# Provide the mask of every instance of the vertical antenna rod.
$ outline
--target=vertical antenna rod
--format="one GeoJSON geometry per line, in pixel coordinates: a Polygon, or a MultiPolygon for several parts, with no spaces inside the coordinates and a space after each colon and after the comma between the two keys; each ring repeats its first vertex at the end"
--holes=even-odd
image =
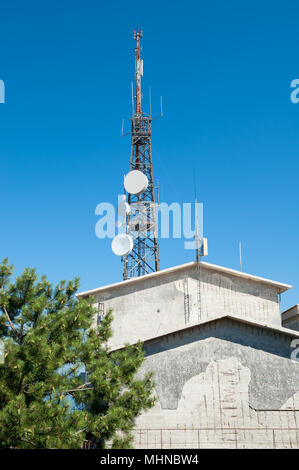
{"type": "Polygon", "coordinates": [[[135,56],[135,71],[136,93],[135,97],[136,109],[136,113],[139,114],[141,113],[141,78],[143,74],[143,61],[140,57],[140,40],[143,36],[143,32],[142,30],[138,31],[139,30],[133,32],[133,36],[136,41],[135,56]]]}
{"type": "Polygon", "coordinates": [[[142,29],[134,32],[133,36],[136,41],[135,54],[135,89],[133,114],[131,120],[131,147],[130,170],[139,170],[147,176],[148,182],[148,186],[146,190],[139,195],[127,194],[128,202],[130,206],[131,210],[127,217],[126,223],[127,227],[125,231],[133,237],[133,249],[127,256],[123,258],[123,280],[147,274],[159,270],[159,251],[157,229],[154,180],[153,175],[152,150],[151,143],[151,128],[152,120],[151,116],[142,111],[142,103],[141,80],[143,73],[143,62],[140,51],[140,40],[143,35],[142,29]]]}
{"type": "Polygon", "coordinates": [[[241,272],[243,267],[242,254],[242,243],[243,242],[239,241],[239,249],[240,265],[240,270],[241,272]]]}
{"type": "Polygon", "coordinates": [[[197,204],[197,200],[195,197],[195,232],[196,250],[196,262],[199,263],[200,261],[200,254],[199,239],[199,235],[198,220],[196,208],[197,204]]]}

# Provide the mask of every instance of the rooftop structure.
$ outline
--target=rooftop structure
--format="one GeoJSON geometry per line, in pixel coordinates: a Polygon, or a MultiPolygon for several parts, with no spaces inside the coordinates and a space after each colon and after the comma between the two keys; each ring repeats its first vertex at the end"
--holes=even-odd
{"type": "Polygon", "coordinates": [[[238,448],[299,448],[299,364],[296,359],[296,346],[299,342],[299,310],[298,305],[281,314],[278,296],[290,289],[291,285],[204,262],[192,262],[118,283],[100,287],[77,294],[81,297],[95,296],[96,316],[103,316],[108,309],[113,308],[113,336],[110,342],[111,351],[123,348],[126,343],[133,344],[139,340],[143,340],[146,359],[140,374],[150,371],[154,372],[156,405],[137,419],[135,434],[135,447],[146,448],[205,448],[209,447],[238,448]]]}
{"type": "Polygon", "coordinates": [[[118,348],[128,342],[132,343],[140,340],[144,341],[214,319],[220,316],[232,316],[278,328],[282,327],[278,295],[290,289],[290,285],[267,279],[205,262],[198,263],[192,262],[132,279],[101,287],[80,293],[79,296],[84,297],[95,295],[98,303],[114,311],[114,336],[111,343],[111,347],[118,348]]]}

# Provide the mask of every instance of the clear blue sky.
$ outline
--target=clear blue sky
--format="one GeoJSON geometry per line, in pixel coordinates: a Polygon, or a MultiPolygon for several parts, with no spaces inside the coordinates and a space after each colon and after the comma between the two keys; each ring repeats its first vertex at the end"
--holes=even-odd
{"type": "MultiPolygon", "coordinates": [[[[0,256],[9,257],[19,273],[26,265],[35,267],[52,281],[79,276],[83,290],[120,280],[122,273],[121,262],[111,253],[110,240],[102,241],[96,238],[94,228],[97,218],[94,213],[96,205],[103,201],[115,202],[117,194],[122,194],[122,177],[129,170],[130,139],[120,137],[121,119],[131,117],[130,86],[134,68],[132,31],[138,23],[143,28],[144,94],[151,83],[153,110],[159,113],[159,96],[163,95],[165,117],[153,124],[153,155],[155,176],[160,178],[160,198],[166,202],[188,202],[194,199],[193,174],[195,168],[198,199],[205,204],[205,234],[209,240],[209,254],[206,261],[238,269],[238,239],[243,241],[245,271],[295,285],[294,289],[283,297],[283,308],[299,302],[298,241],[299,106],[290,102],[290,81],[299,77],[298,42],[299,5],[297,1],[155,1],[145,2],[127,1],[14,1],[2,0],[0,8],[0,78],[6,83],[6,104],[0,104],[1,203],[0,208],[0,256]]],[[[184,249],[182,240],[163,240],[160,245],[161,267],[165,268],[192,260],[195,254],[184,249]]]]}

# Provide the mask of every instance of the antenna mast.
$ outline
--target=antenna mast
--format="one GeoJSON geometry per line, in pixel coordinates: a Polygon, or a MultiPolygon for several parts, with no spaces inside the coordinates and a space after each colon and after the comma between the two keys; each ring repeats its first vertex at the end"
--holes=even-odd
{"type": "Polygon", "coordinates": [[[131,147],[130,170],[138,170],[145,174],[148,179],[148,185],[146,190],[138,195],[127,193],[128,201],[131,209],[126,218],[126,232],[132,236],[134,242],[132,251],[128,255],[123,258],[123,280],[147,274],[159,270],[159,249],[157,235],[157,230],[155,198],[155,191],[153,175],[152,153],[151,140],[151,127],[152,119],[151,114],[147,114],[142,111],[141,77],[143,76],[143,62],[140,51],[140,40],[143,36],[143,32],[138,30],[132,34],[136,41],[135,56],[135,94],[134,98],[135,108],[131,120],[131,147]]]}

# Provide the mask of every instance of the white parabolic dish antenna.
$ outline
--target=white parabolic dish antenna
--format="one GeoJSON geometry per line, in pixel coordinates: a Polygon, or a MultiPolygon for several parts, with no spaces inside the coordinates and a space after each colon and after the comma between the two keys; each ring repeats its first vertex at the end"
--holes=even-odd
{"type": "Polygon", "coordinates": [[[111,245],[113,253],[118,256],[125,256],[129,254],[133,248],[133,240],[131,236],[127,234],[117,234],[112,241],[112,245],[111,245]]]}
{"type": "Polygon", "coordinates": [[[148,186],[148,179],[146,175],[140,171],[138,170],[134,170],[132,171],[131,171],[125,176],[124,181],[124,186],[126,190],[128,193],[137,195],[140,194],[146,190],[148,186]]]}

